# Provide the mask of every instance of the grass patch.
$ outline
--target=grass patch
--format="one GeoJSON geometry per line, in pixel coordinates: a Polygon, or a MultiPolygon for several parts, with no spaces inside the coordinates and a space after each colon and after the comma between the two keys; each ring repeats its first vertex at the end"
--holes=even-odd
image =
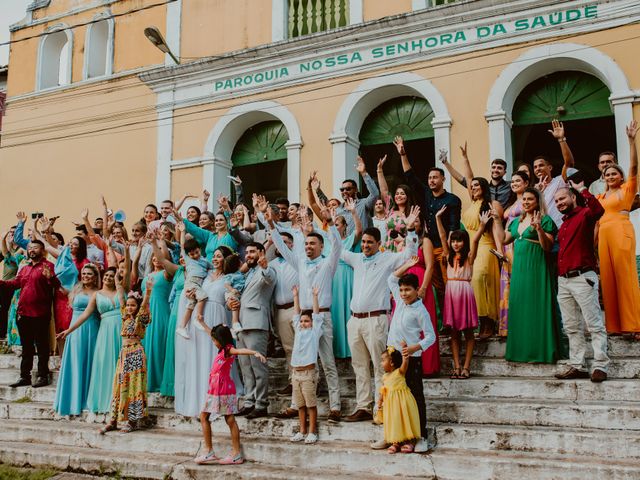
{"type": "MultiPolygon", "coordinates": [[[[23,397],[18,399],[17,399],[12,403],[28,403],[32,402],[32,399],[30,397],[26,396],[23,397]]],[[[2,478],[1,476],[0,478],[2,478]]]]}
{"type": "Polygon", "coordinates": [[[49,469],[31,469],[17,468],[2,464],[0,464],[0,479],[5,480],[45,480],[57,475],[57,471],[49,469]]]}

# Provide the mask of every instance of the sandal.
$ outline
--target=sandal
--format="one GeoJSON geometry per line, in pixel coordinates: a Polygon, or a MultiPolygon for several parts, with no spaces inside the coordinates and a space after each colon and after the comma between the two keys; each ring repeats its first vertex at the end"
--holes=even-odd
{"type": "Polygon", "coordinates": [[[401,451],[402,453],[406,453],[406,454],[415,452],[414,451],[414,445],[411,443],[407,443],[403,445],[402,444],[401,451]]]}
{"type": "Polygon", "coordinates": [[[459,368],[453,368],[450,374],[450,379],[459,379],[461,373],[459,368]]]}
{"type": "Polygon", "coordinates": [[[130,422],[129,422],[121,429],[121,433],[124,434],[126,434],[131,432],[137,429],[137,425],[130,422]]]}
{"type": "Polygon", "coordinates": [[[463,368],[460,374],[459,379],[469,379],[471,375],[470,374],[470,370],[467,368],[463,368]]]}
{"type": "Polygon", "coordinates": [[[119,430],[116,423],[109,423],[99,430],[100,435],[105,435],[107,432],[119,430]]]}
{"type": "Polygon", "coordinates": [[[399,445],[397,444],[393,444],[389,446],[387,450],[387,453],[392,454],[396,454],[399,450],[399,445]]]}

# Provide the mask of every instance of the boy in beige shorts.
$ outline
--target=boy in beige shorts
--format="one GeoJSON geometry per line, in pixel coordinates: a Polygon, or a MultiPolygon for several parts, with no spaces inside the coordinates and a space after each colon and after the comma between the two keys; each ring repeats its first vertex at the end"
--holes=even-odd
{"type": "Polygon", "coordinates": [[[314,287],[312,291],[313,295],[313,312],[300,310],[299,295],[299,290],[297,286],[293,287],[294,298],[294,309],[295,313],[293,320],[295,335],[291,360],[293,396],[293,400],[298,408],[300,427],[300,431],[289,439],[293,442],[303,441],[308,444],[316,443],[318,439],[317,432],[317,402],[316,391],[318,379],[316,365],[318,357],[319,341],[322,334],[322,325],[324,321],[324,316],[320,311],[318,297],[320,288],[314,287]],[[309,417],[309,430],[307,434],[307,410],[309,417]]]}

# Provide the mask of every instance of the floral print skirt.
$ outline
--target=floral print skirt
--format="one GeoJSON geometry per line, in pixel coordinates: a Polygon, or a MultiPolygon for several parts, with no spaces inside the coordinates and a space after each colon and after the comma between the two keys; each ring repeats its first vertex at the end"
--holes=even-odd
{"type": "Polygon", "coordinates": [[[147,394],[147,380],[146,357],[142,343],[135,343],[130,345],[123,345],[120,354],[114,378],[113,395],[111,406],[111,422],[134,422],[148,416],[147,394]]]}

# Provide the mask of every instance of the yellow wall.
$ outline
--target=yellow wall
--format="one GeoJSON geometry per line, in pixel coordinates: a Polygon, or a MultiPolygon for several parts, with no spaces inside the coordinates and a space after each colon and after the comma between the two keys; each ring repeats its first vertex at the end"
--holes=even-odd
{"type": "Polygon", "coordinates": [[[363,16],[365,21],[374,20],[387,16],[395,15],[412,11],[412,0],[395,0],[391,1],[385,0],[382,1],[378,0],[363,0],[363,16]]]}
{"type": "Polygon", "coordinates": [[[171,180],[171,197],[174,201],[178,201],[183,195],[188,194],[200,195],[202,190],[202,167],[196,167],[192,168],[186,168],[172,171],[171,180]]]}

